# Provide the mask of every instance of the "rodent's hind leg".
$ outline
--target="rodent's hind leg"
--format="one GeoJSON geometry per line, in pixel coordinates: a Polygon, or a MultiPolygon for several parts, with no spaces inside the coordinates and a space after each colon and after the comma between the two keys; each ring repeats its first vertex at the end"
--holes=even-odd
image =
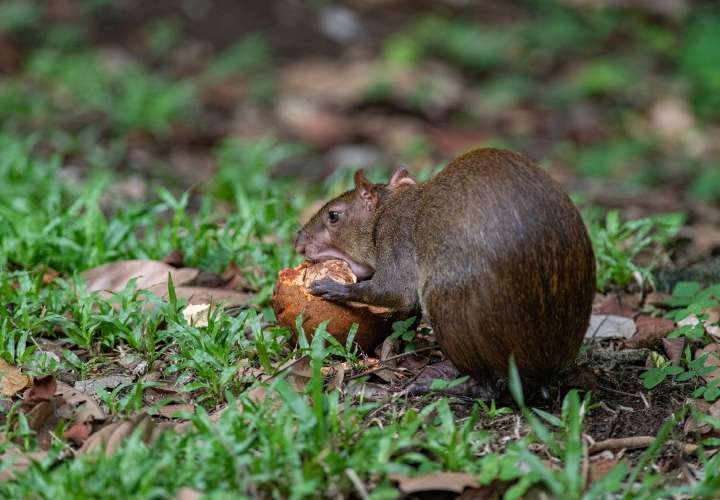
{"type": "Polygon", "coordinates": [[[409,393],[418,395],[434,392],[438,392],[450,395],[488,401],[498,399],[505,390],[505,381],[489,374],[484,377],[473,377],[460,384],[437,390],[431,388],[434,381],[438,379],[448,382],[459,378],[464,375],[448,360],[425,366],[420,373],[406,388],[409,393]]]}

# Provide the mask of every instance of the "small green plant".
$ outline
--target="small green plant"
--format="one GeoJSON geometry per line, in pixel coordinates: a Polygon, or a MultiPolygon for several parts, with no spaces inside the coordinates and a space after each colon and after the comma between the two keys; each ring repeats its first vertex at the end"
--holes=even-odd
{"type": "Polygon", "coordinates": [[[399,339],[405,342],[405,352],[407,352],[415,350],[415,345],[414,341],[417,333],[413,327],[417,319],[413,316],[405,320],[397,321],[393,323],[392,328],[393,331],[389,338],[391,340],[395,340],[399,339]]]}
{"type": "Polygon", "coordinates": [[[646,284],[654,285],[652,270],[659,263],[656,259],[643,266],[638,263],[638,259],[643,253],[655,248],[661,248],[675,236],[684,222],[684,216],[680,214],[669,214],[623,222],[618,211],[609,211],[603,222],[593,221],[589,223],[589,229],[597,261],[597,287],[602,290],[612,285],[624,287],[635,281],[642,286],[646,284]]]}
{"type": "MultiPolygon", "coordinates": [[[[672,308],[664,316],[678,323],[692,316],[694,320],[680,326],[668,334],[668,338],[679,338],[684,337],[691,341],[707,343],[710,339],[705,330],[709,317],[708,310],[720,306],[720,285],[711,286],[704,289],[699,283],[691,282],[680,282],[675,285],[671,296],[665,303],[672,308]]],[[[694,381],[699,385],[693,393],[693,397],[701,397],[710,402],[717,400],[720,396],[720,381],[711,379],[706,382],[706,377],[717,369],[714,363],[707,366],[708,359],[712,354],[707,352],[693,358],[691,347],[686,347],[682,360],[683,366],[675,366],[657,355],[659,365],[651,368],[641,374],[644,386],[648,389],[653,389],[668,379],[673,378],[679,382],[694,381]]]]}

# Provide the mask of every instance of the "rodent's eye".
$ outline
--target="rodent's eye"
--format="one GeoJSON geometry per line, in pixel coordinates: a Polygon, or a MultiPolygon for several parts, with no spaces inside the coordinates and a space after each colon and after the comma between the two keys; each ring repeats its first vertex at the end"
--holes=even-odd
{"type": "Polygon", "coordinates": [[[340,217],[340,213],[337,211],[331,211],[333,210],[329,211],[328,216],[329,222],[333,224],[338,222],[340,217]]]}

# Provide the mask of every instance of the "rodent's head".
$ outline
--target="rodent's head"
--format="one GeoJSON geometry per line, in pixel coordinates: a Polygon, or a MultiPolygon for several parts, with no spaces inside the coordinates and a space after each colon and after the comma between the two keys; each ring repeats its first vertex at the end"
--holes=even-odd
{"type": "Polygon", "coordinates": [[[375,259],[372,241],[372,229],[374,217],[377,209],[394,189],[416,184],[404,168],[399,168],[393,174],[388,184],[373,184],[366,178],[363,170],[358,170],[355,175],[355,189],[341,195],[325,204],[298,233],[295,243],[296,250],[310,260],[316,262],[332,259],[340,259],[347,262],[358,279],[369,278],[374,272],[375,259]]]}

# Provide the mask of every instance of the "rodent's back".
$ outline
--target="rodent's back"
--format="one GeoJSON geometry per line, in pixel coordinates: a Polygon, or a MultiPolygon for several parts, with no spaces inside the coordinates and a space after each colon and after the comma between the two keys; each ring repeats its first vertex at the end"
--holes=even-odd
{"type": "Polygon", "coordinates": [[[491,374],[507,376],[508,358],[512,353],[523,376],[530,380],[539,380],[556,373],[576,357],[588,325],[595,288],[595,260],[586,228],[577,210],[564,192],[545,172],[520,155],[505,150],[481,149],[460,156],[435,177],[422,186],[414,232],[420,276],[419,297],[444,352],[461,371],[480,377],[491,374]]]}

